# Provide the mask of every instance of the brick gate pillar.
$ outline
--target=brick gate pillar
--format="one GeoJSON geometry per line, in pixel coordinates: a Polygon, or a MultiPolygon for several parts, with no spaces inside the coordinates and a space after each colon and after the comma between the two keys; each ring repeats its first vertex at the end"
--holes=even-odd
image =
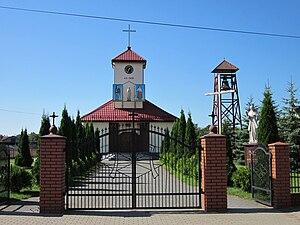
{"type": "Polygon", "coordinates": [[[227,186],[226,163],[226,138],[222,135],[212,133],[206,135],[201,138],[202,152],[201,162],[202,170],[202,201],[202,208],[206,211],[225,211],[227,208],[227,186]]]}
{"type": "Polygon", "coordinates": [[[62,214],[65,208],[65,199],[64,195],[65,189],[65,150],[66,138],[58,135],[53,134],[49,134],[41,137],[40,152],[40,213],[57,213],[62,214]]]}
{"type": "Polygon", "coordinates": [[[268,145],[270,152],[272,156],[272,179],[273,201],[273,208],[286,208],[291,206],[290,182],[290,149],[289,144],[278,142],[268,145]]]}

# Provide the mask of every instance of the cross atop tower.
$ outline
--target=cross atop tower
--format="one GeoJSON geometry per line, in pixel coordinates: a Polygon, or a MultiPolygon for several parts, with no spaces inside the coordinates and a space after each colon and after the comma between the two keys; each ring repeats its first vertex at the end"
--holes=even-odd
{"type": "Polygon", "coordinates": [[[128,49],[130,49],[131,48],[130,43],[130,33],[135,32],[137,31],[135,30],[131,30],[130,27],[130,23],[128,26],[128,30],[123,30],[123,32],[128,32],[128,49]]]}

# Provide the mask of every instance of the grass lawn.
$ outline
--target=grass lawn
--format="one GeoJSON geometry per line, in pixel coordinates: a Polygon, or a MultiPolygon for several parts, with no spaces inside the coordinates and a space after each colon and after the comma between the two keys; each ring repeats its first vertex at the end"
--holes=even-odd
{"type": "Polygon", "coordinates": [[[300,174],[297,174],[293,173],[292,172],[290,181],[291,189],[291,193],[300,193],[300,174]]]}
{"type": "MultiPolygon", "coordinates": [[[[35,184],[31,186],[33,187],[27,188],[25,188],[20,191],[20,193],[10,192],[10,199],[13,200],[17,200],[26,199],[31,197],[35,197],[39,196],[40,189],[38,185],[35,184]]],[[[15,165],[15,158],[11,158],[10,161],[11,166],[15,165]]],[[[24,168],[30,173],[31,173],[31,168],[24,168]]],[[[33,158],[34,160],[37,158],[33,158]]]]}
{"type": "Polygon", "coordinates": [[[25,188],[20,191],[20,193],[16,193],[12,192],[10,194],[10,199],[13,200],[17,200],[26,199],[32,197],[37,197],[39,196],[39,192],[40,192],[39,186],[35,185],[34,185],[30,188],[25,188]]]}
{"type": "Polygon", "coordinates": [[[244,191],[238,188],[232,187],[227,187],[227,194],[230,195],[236,196],[246,199],[252,199],[252,194],[244,191]]]}

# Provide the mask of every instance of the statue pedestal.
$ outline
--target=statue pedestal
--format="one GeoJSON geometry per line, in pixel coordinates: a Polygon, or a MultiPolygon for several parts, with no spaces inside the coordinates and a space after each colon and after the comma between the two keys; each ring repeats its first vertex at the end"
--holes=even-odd
{"type": "Polygon", "coordinates": [[[259,145],[256,143],[249,143],[251,144],[246,144],[242,145],[244,146],[244,153],[245,165],[249,167],[251,167],[251,151],[257,147],[259,145]]]}

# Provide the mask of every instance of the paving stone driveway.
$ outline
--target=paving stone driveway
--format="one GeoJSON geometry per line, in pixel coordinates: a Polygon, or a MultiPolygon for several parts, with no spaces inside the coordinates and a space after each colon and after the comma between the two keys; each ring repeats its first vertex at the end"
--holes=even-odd
{"type": "Polygon", "coordinates": [[[22,225],[33,224],[65,224],[69,225],[74,224],[79,224],[81,225],[87,224],[127,225],[133,225],[137,224],[141,225],[152,224],[166,225],[173,224],[195,224],[218,225],[236,224],[240,225],[247,224],[253,224],[274,225],[278,224],[289,225],[300,225],[300,208],[292,208],[283,211],[275,210],[269,207],[264,206],[250,200],[245,200],[232,196],[228,196],[228,204],[229,208],[227,212],[223,213],[206,213],[202,210],[137,210],[115,211],[69,211],[62,215],[58,215],[52,216],[39,214],[38,198],[32,198],[25,201],[17,202],[10,206],[0,206],[0,224],[22,225]]]}

